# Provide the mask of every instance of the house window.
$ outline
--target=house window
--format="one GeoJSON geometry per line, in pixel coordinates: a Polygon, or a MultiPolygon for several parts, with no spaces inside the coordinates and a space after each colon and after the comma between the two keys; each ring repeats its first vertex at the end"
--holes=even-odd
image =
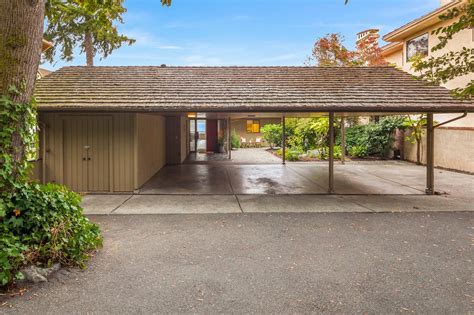
{"type": "Polygon", "coordinates": [[[247,133],[259,133],[260,131],[260,121],[258,120],[247,120],[246,127],[247,133]]]}
{"type": "Polygon", "coordinates": [[[429,38],[428,32],[424,34],[417,37],[407,41],[407,61],[410,61],[414,56],[419,55],[424,56],[422,57],[428,56],[429,49],[428,44],[428,36],[429,38]]]}

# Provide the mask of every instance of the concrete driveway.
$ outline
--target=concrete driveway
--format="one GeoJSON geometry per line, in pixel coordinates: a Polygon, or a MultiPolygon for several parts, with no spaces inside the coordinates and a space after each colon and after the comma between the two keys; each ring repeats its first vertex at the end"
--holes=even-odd
{"type": "Polygon", "coordinates": [[[383,161],[381,162],[356,162],[336,166],[335,183],[336,195],[327,195],[327,163],[290,163],[285,166],[280,164],[266,165],[243,165],[219,164],[167,166],[147,182],[137,194],[111,195],[88,195],[83,198],[83,205],[86,214],[161,214],[226,213],[281,212],[383,212],[406,211],[474,211],[474,176],[436,169],[436,189],[441,195],[429,196],[424,195],[425,175],[425,168],[407,162],[383,161]]]}
{"type": "Polygon", "coordinates": [[[397,313],[454,314],[474,313],[473,301],[474,283],[472,279],[474,254],[472,248],[474,213],[443,212],[439,213],[359,213],[235,214],[110,216],[91,216],[92,220],[100,224],[105,236],[104,248],[94,257],[86,270],[63,270],[54,276],[51,282],[32,288],[24,295],[8,300],[0,311],[10,314],[39,314],[102,313],[125,314],[158,313],[240,313],[278,314],[285,313],[336,313],[393,314],[397,313]]]}

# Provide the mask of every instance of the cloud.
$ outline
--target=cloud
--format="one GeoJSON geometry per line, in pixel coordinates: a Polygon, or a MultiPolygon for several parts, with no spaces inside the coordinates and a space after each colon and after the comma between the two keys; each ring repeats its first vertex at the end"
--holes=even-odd
{"type": "Polygon", "coordinates": [[[136,41],[134,45],[139,47],[156,49],[171,50],[179,50],[184,48],[180,46],[172,44],[164,43],[164,41],[158,38],[152,34],[138,29],[131,30],[127,30],[127,36],[135,39],[136,41]]]}

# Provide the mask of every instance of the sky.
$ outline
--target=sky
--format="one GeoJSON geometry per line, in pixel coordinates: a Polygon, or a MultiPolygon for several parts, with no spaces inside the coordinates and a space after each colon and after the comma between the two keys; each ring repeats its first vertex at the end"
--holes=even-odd
{"type": "MultiPolygon", "coordinates": [[[[95,65],[100,66],[152,65],[189,66],[301,66],[310,54],[314,43],[318,38],[330,33],[339,33],[344,36],[346,47],[353,49],[356,33],[369,28],[379,28],[381,36],[414,19],[423,15],[439,6],[439,0],[350,0],[348,5],[344,5],[344,0],[173,0],[172,7],[162,7],[159,0],[126,0],[124,4],[128,11],[123,15],[124,23],[118,26],[120,32],[137,40],[133,46],[122,46],[106,59],[95,58],[95,65]]],[[[58,61],[52,64],[46,63],[41,66],[53,70],[70,65],[85,65],[85,57],[77,51],[72,62],[58,61]]]]}

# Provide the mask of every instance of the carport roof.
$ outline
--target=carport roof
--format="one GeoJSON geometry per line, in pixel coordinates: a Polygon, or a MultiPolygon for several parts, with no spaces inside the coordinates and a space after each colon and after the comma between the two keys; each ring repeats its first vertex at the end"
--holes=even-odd
{"type": "Polygon", "coordinates": [[[447,112],[474,111],[473,102],[462,102],[454,99],[447,89],[437,86],[431,86],[415,79],[409,74],[391,67],[179,67],[130,66],[132,67],[65,67],[38,81],[35,92],[40,110],[146,111],[187,112],[193,111],[246,112],[252,111],[279,112],[293,111],[380,112],[447,112]]]}

